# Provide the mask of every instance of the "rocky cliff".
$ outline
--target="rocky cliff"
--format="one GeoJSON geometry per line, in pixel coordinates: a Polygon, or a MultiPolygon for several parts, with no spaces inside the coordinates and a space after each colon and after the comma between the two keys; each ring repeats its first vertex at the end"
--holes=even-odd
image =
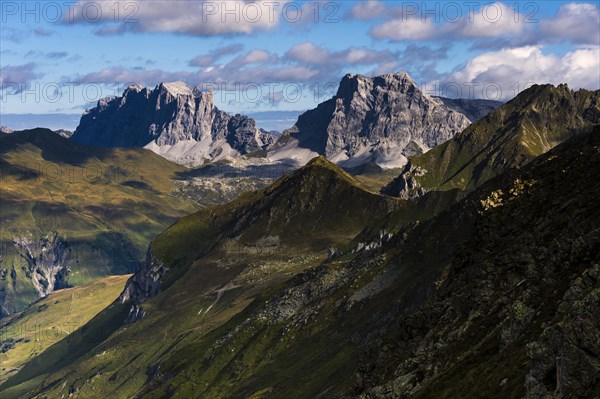
{"type": "Polygon", "coordinates": [[[300,116],[295,126],[285,132],[278,149],[269,154],[273,159],[284,159],[292,152],[309,151],[327,156],[331,160],[345,167],[351,167],[372,161],[383,167],[400,167],[407,162],[408,157],[419,155],[448,140],[466,128],[476,119],[500,105],[498,102],[477,100],[452,100],[429,96],[420,90],[408,74],[398,73],[371,78],[359,75],[348,74],[341,81],[336,96],[300,116]]]}
{"type": "Polygon", "coordinates": [[[120,97],[100,100],[96,107],[84,113],[72,139],[84,144],[108,147],[146,147],[170,160],[183,164],[195,165],[229,156],[248,153],[264,149],[273,142],[272,136],[257,129],[253,119],[240,115],[233,116],[217,108],[214,104],[212,93],[189,88],[184,82],[160,83],[155,89],[134,85],[129,86],[120,97]]]}

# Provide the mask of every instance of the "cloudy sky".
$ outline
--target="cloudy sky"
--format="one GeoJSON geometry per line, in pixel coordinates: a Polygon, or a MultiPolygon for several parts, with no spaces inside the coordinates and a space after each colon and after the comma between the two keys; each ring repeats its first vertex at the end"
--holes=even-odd
{"type": "Polygon", "coordinates": [[[308,109],[335,93],[340,78],[348,72],[370,75],[407,71],[423,89],[431,94],[453,97],[475,97],[507,100],[533,83],[567,83],[574,88],[600,89],[600,12],[597,2],[535,1],[488,2],[466,1],[390,1],[372,0],[333,2],[325,1],[144,0],[14,1],[4,0],[0,5],[1,30],[0,63],[0,113],[79,113],[102,97],[118,95],[131,82],[152,86],[162,81],[182,81],[214,92],[218,106],[228,111],[247,113],[265,111],[308,109]]]}

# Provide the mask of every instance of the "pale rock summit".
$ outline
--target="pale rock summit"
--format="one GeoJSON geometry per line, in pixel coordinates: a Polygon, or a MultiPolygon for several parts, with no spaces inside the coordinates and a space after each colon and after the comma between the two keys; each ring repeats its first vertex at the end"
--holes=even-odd
{"type": "Polygon", "coordinates": [[[172,161],[189,166],[195,166],[208,162],[262,150],[274,142],[273,136],[257,129],[255,121],[248,117],[240,115],[233,116],[217,108],[214,104],[212,93],[189,88],[184,82],[160,83],[154,90],[136,84],[128,87],[121,97],[100,99],[96,107],[84,113],[72,139],[83,144],[108,147],[145,147],[172,161]]]}
{"type": "Polygon", "coordinates": [[[499,106],[500,102],[480,100],[452,100],[429,96],[421,91],[407,73],[397,73],[370,78],[361,75],[349,74],[342,79],[337,94],[331,99],[322,103],[316,108],[301,115],[294,126],[286,131],[268,155],[271,160],[285,161],[302,164],[317,154],[325,155],[329,159],[343,167],[353,167],[372,162],[383,168],[397,168],[406,164],[408,157],[423,153],[448,140],[479,118],[499,106]]]}

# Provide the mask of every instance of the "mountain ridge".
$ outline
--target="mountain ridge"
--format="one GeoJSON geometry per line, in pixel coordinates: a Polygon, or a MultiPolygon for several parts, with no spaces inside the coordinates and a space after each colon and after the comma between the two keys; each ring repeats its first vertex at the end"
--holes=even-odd
{"type": "Polygon", "coordinates": [[[186,169],[142,148],[118,149],[89,147],[67,139],[48,129],[33,129],[0,136],[0,247],[0,318],[22,310],[32,302],[58,289],[76,286],[109,274],[126,274],[135,272],[141,265],[147,245],[153,237],[180,217],[196,208],[191,201],[170,195],[175,189],[174,178],[186,169]]]}
{"type": "Polygon", "coordinates": [[[490,178],[513,167],[521,167],[533,159],[575,135],[580,131],[600,122],[600,91],[590,91],[583,89],[575,92],[566,85],[535,85],[525,90],[512,100],[487,115],[450,140],[425,154],[413,157],[405,167],[402,174],[382,190],[386,193],[406,198],[420,195],[425,191],[455,189],[473,189],[490,178]]]}

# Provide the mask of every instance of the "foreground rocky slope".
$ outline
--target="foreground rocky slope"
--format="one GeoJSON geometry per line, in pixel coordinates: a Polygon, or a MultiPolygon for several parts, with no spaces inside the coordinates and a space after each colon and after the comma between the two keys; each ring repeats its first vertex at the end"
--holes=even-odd
{"type": "MultiPolygon", "coordinates": [[[[575,138],[534,161],[520,171],[508,173],[490,181],[465,200],[449,211],[454,221],[442,228],[450,237],[466,227],[471,230],[439,272],[432,294],[418,310],[389,324],[376,344],[364,357],[353,387],[346,392],[363,397],[390,398],[394,397],[443,398],[515,397],[534,398],[592,398],[600,396],[600,339],[600,213],[595,205],[600,198],[600,182],[595,176],[600,166],[600,126],[593,131],[575,138]]],[[[426,229],[441,229],[442,216],[429,224],[426,229]]],[[[394,317],[396,310],[392,305],[383,318],[394,317]]]]}
{"type": "Polygon", "coordinates": [[[596,123],[600,123],[600,91],[592,91],[582,90],[574,92],[565,85],[535,85],[521,93],[515,98],[475,123],[449,141],[423,155],[412,157],[402,174],[384,189],[385,193],[406,198],[420,195],[426,190],[473,189],[487,180],[511,168],[523,166],[533,159],[596,123]]]}
{"type": "Polygon", "coordinates": [[[499,102],[480,100],[453,100],[429,96],[421,91],[407,73],[400,73],[370,78],[359,75],[346,75],[340,83],[337,95],[300,116],[295,126],[285,132],[275,149],[268,154],[271,159],[295,160],[300,163],[312,153],[320,154],[344,167],[354,167],[371,161],[385,168],[401,167],[406,163],[408,157],[421,154],[453,137],[477,119],[499,106],[499,102]]]}
{"type": "Polygon", "coordinates": [[[215,107],[212,93],[189,88],[184,82],[160,83],[154,90],[134,84],[125,90],[122,97],[100,100],[96,107],[84,113],[72,139],[83,144],[108,147],[145,147],[177,163],[194,166],[207,162],[266,149],[274,140],[273,136],[258,129],[253,119],[240,115],[231,116],[215,107]]]}

